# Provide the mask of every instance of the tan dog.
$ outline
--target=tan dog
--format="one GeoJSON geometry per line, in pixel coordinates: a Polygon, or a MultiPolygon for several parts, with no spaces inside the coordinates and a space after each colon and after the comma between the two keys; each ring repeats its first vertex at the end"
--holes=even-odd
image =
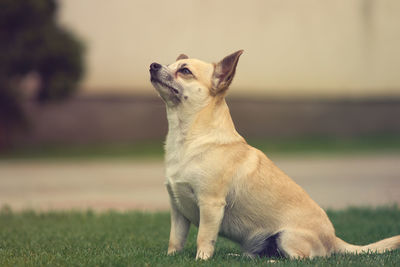
{"type": "Polygon", "coordinates": [[[328,256],[334,253],[375,251],[380,252],[400,247],[400,235],[365,246],[356,246],[347,243],[335,236],[335,231],[325,212],[312,200],[304,190],[291,179],[260,151],[250,146],[236,131],[225,100],[225,95],[234,75],[239,58],[243,51],[241,50],[226,57],[217,64],[212,64],[180,55],[174,63],[169,65],[151,64],[150,69],[152,83],[166,103],[169,128],[165,146],[166,184],[170,196],[171,212],[171,227],[168,254],[173,254],[183,248],[191,222],[199,228],[197,239],[197,252],[196,259],[208,259],[213,255],[215,242],[219,234],[239,243],[247,255],[272,256],[281,256],[293,258],[311,258],[317,256],[328,256]]]}

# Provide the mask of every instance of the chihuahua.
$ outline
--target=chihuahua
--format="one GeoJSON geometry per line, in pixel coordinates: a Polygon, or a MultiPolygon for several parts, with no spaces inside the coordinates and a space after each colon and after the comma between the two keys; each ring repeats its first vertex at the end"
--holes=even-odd
{"type": "Polygon", "coordinates": [[[150,67],[151,82],[165,103],[167,112],[168,130],[165,146],[166,186],[170,197],[171,215],[171,224],[168,254],[173,254],[183,249],[191,223],[198,227],[196,259],[206,260],[212,257],[218,233],[240,244],[245,254],[251,257],[257,256],[300,258],[310,258],[318,256],[328,256],[334,253],[382,252],[398,248],[400,244],[400,234],[369,245],[361,246],[351,245],[336,237],[334,228],[324,210],[317,205],[304,190],[275,165],[268,157],[259,150],[247,144],[243,137],[236,131],[225,100],[225,96],[234,77],[239,58],[244,50],[240,50],[215,63],[207,63],[181,54],[174,63],[167,65],[152,63],[150,67]]]}

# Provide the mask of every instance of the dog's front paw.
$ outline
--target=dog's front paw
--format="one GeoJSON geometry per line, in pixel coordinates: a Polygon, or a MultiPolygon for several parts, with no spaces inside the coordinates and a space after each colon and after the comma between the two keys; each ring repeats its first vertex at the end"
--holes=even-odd
{"type": "Polygon", "coordinates": [[[168,245],[168,248],[167,255],[173,255],[177,253],[183,249],[183,245],[178,243],[179,242],[172,242],[170,241],[168,245]]]}
{"type": "Polygon", "coordinates": [[[172,246],[169,246],[168,248],[167,255],[174,255],[183,249],[181,248],[176,247],[172,246]]]}
{"type": "Polygon", "coordinates": [[[182,250],[182,247],[175,246],[173,245],[169,245],[167,253],[167,255],[173,255],[182,250]]]}
{"type": "Polygon", "coordinates": [[[168,248],[167,255],[172,255],[176,254],[177,250],[173,248],[168,248]]]}
{"type": "Polygon", "coordinates": [[[210,258],[211,258],[212,254],[213,254],[213,250],[207,249],[198,249],[197,252],[196,256],[196,260],[206,260],[210,258]]]}

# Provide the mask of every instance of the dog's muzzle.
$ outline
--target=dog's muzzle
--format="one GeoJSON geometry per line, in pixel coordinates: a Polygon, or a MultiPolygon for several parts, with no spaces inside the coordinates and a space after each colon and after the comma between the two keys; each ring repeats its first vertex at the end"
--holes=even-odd
{"type": "Polygon", "coordinates": [[[151,76],[155,76],[162,67],[160,64],[156,63],[152,63],[150,66],[150,72],[151,76]]]}

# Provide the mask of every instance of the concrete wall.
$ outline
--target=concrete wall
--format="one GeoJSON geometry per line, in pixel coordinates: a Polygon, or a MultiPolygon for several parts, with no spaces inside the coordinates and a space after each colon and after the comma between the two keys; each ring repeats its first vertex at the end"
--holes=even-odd
{"type": "Polygon", "coordinates": [[[332,1],[310,0],[297,1],[289,0],[260,0],[182,1],[176,0],[158,1],[122,0],[115,1],[101,0],[89,0],[81,1],[61,0],[60,22],[78,33],[87,45],[87,75],[83,84],[84,90],[93,92],[114,90],[127,92],[140,90],[150,92],[148,65],[154,61],[166,64],[174,61],[178,54],[183,53],[209,61],[216,61],[231,52],[241,49],[245,50],[238,67],[237,76],[232,88],[232,94],[259,94],[297,96],[305,95],[357,97],[362,96],[400,95],[400,0],[338,0],[332,1]]]}
{"type": "MultiPolygon", "coordinates": [[[[56,105],[39,106],[31,102],[26,102],[26,110],[30,117],[32,126],[31,131],[15,137],[14,142],[20,145],[30,144],[35,145],[60,143],[65,144],[116,143],[137,142],[143,140],[163,140],[167,132],[167,124],[164,105],[160,98],[146,97],[112,96],[104,97],[75,97],[64,103],[56,105]]],[[[289,100],[229,98],[227,101],[238,132],[247,138],[289,137],[308,136],[339,136],[348,137],[352,136],[394,133],[400,134],[400,100],[367,100],[363,101],[335,100],[289,100]]]]}

